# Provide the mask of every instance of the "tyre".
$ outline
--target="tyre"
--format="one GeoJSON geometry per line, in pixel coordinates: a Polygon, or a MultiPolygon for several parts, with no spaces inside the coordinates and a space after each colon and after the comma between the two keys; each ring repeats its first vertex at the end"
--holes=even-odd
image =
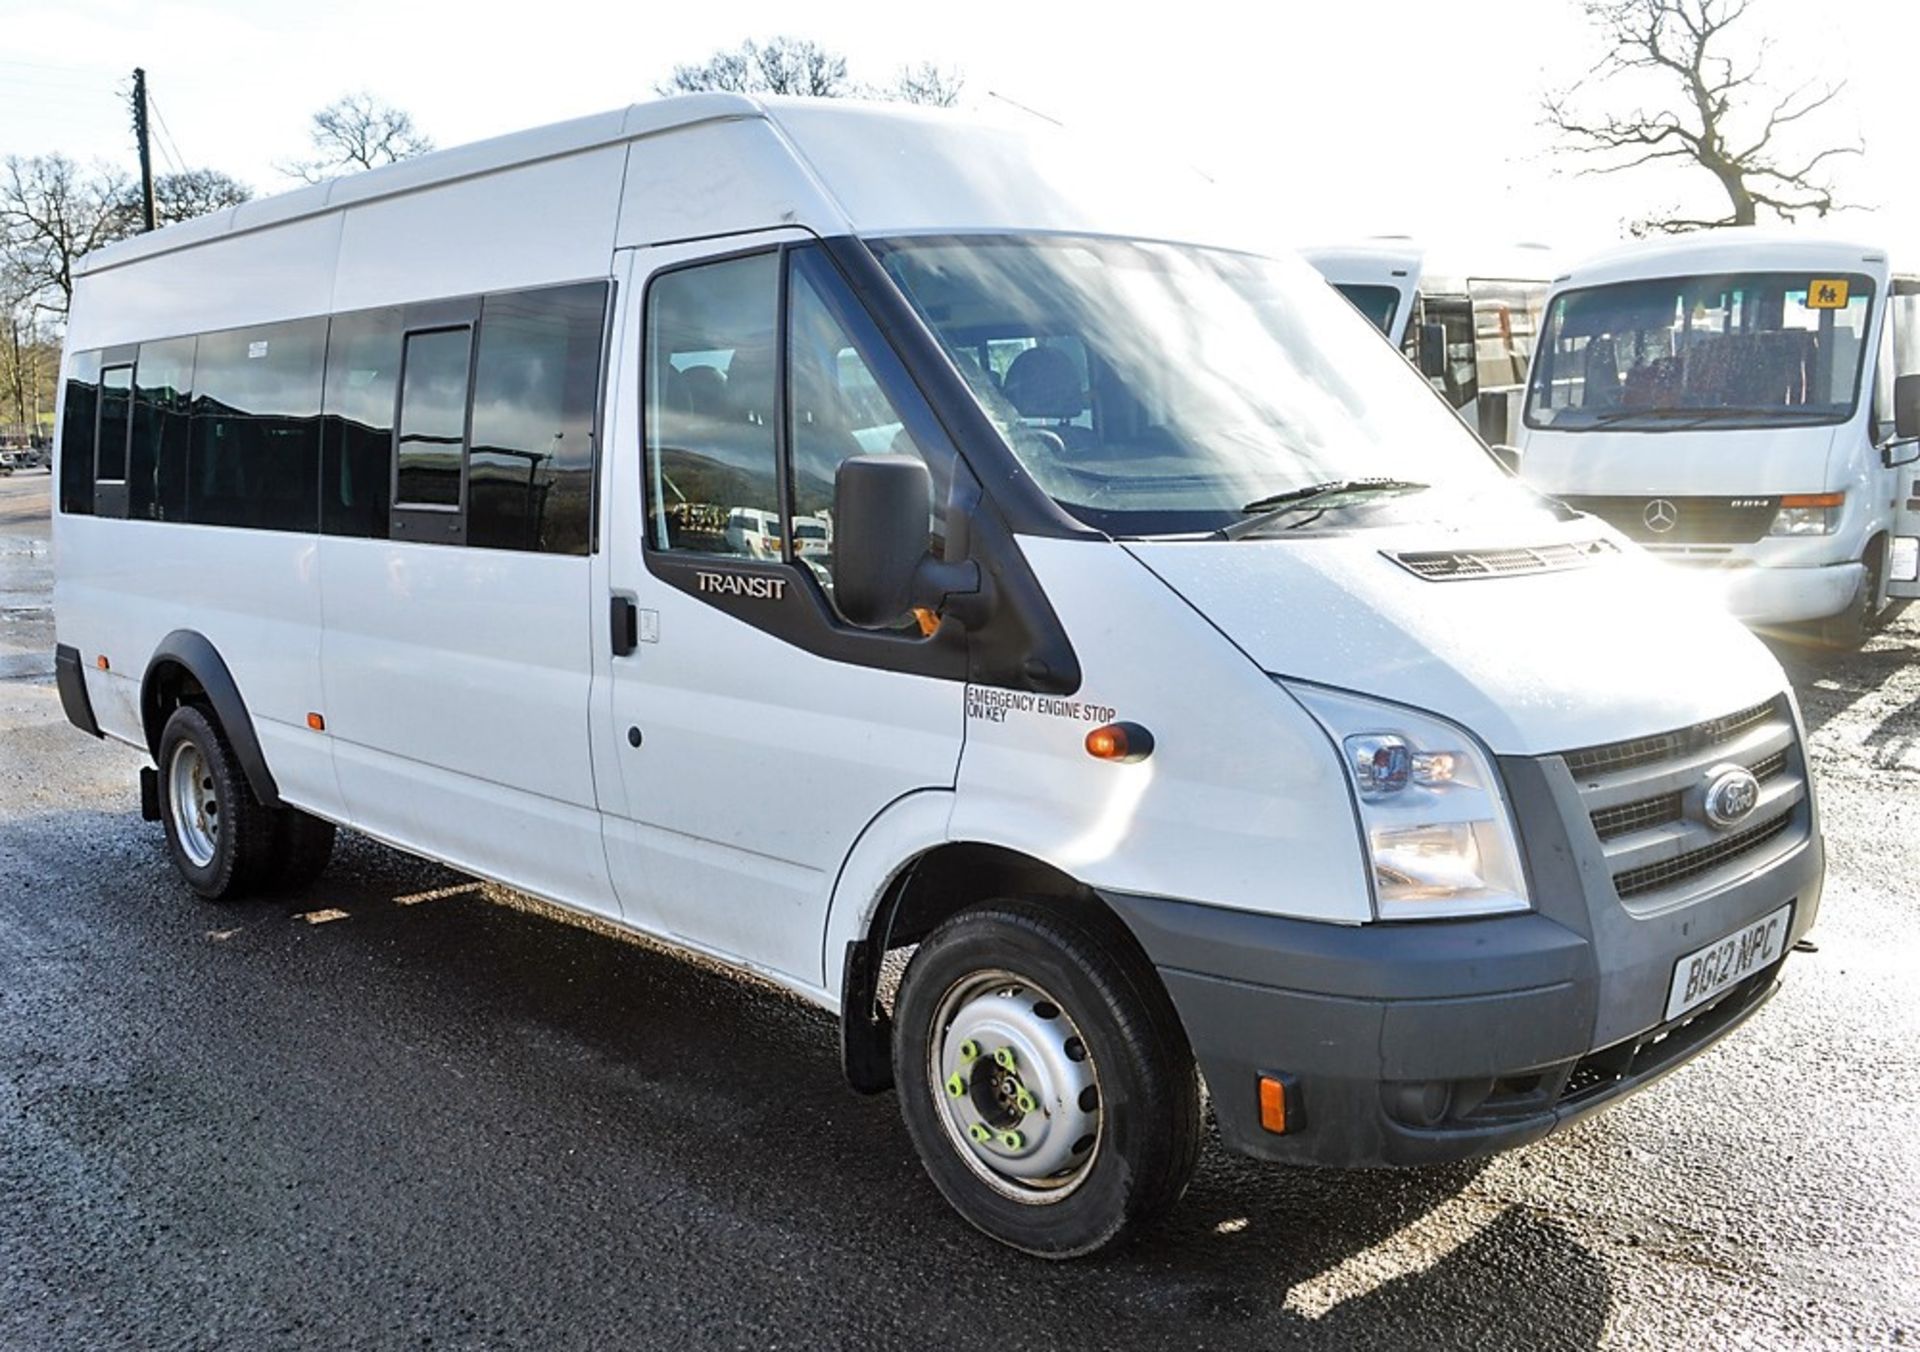
{"type": "Polygon", "coordinates": [[[1192,1054],[1174,1009],[1151,966],[1119,922],[1088,902],[1010,900],[987,903],[950,918],[922,942],[906,970],[895,1009],[894,1070],[907,1129],[934,1185],[965,1219],[995,1240],[1037,1256],[1063,1260],[1091,1254],[1168,1211],[1184,1193],[1198,1157],[1202,1110],[1192,1054]]]}
{"type": "Polygon", "coordinates": [[[268,876],[269,885],[282,890],[295,890],[310,884],[321,874],[329,861],[336,837],[336,829],[333,823],[293,808],[282,808],[274,811],[272,853],[268,876]]]}
{"type": "Polygon", "coordinates": [[[203,898],[222,901],[239,899],[259,889],[272,858],[274,815],[254,797],[228,741],[216,723],[198,707],[184,704],[169,717],[161,736],[158,753],[161,813],[170,855],[190,887],[203,898]]]}
{"type": "Polygon", "coordinates": [[[1883,541],[1877,537],[1869,546],[1861,561],[1864,569],[1862,584],[1846,609],[1816,624],[1814,631],[1815,641],[1824,647],[1840,650],[1856,649],[1864,645],[1880,627],[1883,617],[1875,608],[1880,590],[1880,567],[1884,549],[1883,541]]]}

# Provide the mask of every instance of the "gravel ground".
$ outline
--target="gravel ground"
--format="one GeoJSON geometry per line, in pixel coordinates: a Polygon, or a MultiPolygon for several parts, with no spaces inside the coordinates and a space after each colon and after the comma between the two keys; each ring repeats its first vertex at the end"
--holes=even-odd
{"type": "Polygon", "coordinates": [[[91,740],[64,724],[51,678],[44,474],[0,479],[0,1348],[797,1346],[1194,1347],[1817,1347],[1920,1344],[1920,1039],[1913,916],[1920,836],[1920,614],[1848,657],[1783,650],[1809,719],[1832,860],[1815,953],[1793,957],[1781,996],[1735,1037],[1648,1091],[1558,1138],[1477,1165],[1398,1173],[1337,1174],[1266,1169],[1211,1148],[1177,1216],[1121,1254],[1055,1267],[1000,1251],[951,1216],[917,1167],[890,1096],[861,1100],[840,1086],[831,1021],[753,983],[513,907],[439,868],[348,836],[324,879],[302,896],[233,909],[193,901],[134,800],[135,753],[91,740]]]}

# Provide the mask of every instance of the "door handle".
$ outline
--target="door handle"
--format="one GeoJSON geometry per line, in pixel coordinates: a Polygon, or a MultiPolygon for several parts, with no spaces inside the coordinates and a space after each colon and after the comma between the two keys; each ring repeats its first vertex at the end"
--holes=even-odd
{"type": "Polygon", "coordinates": [[[630,656],[638,646],[638,611],[635,597],[615,593],[611,598],[610,611],[611,650],[615,656],[630,656]]]}

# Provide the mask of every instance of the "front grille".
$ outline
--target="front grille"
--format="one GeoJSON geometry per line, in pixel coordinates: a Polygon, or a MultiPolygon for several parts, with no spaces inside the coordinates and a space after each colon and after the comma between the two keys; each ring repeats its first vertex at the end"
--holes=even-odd
{"type": "Polygon", "coordinates": [[[1561,757],[1573,776],[1595,838],[1605,856],[1617,897],[1624,901],[1684,894],[1686,887],[1723,866],[1805,836],[1810,825],[1804,769],[1789,706],[1782,696],[1680,729],[1574,750],[1561,757]],[[1746,767],[1762,785],[1751,823],[1730,832],[1709,822],[1704,803],[1715,771],[1730,763],[1746,767]]]}
{"type": "Polygon", "coordinates": [[[1766,535],[1778,511],[1776,498],[1643,495],[1633,496],[1593,496],[1564,496],[1560,500],[1575,509],[1598,517],[1638,542],[1658,544],[1715,543],[1731,544],[1756,542],[1766,535]],[[1649,524],[1650,509],[1659,502],[1671,511],[1656,510],[1650,514],[1661,521],[1671,516],[1671,523],[1664,531],[1649,524]]]}
{"type": "Polygon", "coordinates": [[[1653,736],[1600,745],[1565,753],[1565,761],[1576,776],[1616,771],[1668,759],[1687,751],[1725,742],[1780,713],[1782,701],[1777,698],[1686,728],[1653,736]]]}
{"type": "Polygon", "coordinates": [[[1422,578],[1435,581],[1462,580],[1563,571],[1587,566],[1620,555],[1620,549],[1607,539],[1596,539],[1575,543],[1557,543],[1538,546],[1479,550],[1447,550],[1388,554],[1389,558],[1422,578]]]}
{"type": "Polygon", "coordinates": [[[1770,821],[1723,838],[1713,844],[1689,851],[1673,859],[1616,874],[1613,878],[1617,894],[1624,899],[1670,887],[1707,872],[1771,840],[1788,827],[1792,813],[1783,813],[1770,821]]]}
{"type": "Polygon", "coordinates": [[[1593,812],[1590,818],[1600,839],[1605,840],[1634,831],[1679,820],[1682,814],[1683,796],[1677,791],[1659,796],[1593,812]]]}

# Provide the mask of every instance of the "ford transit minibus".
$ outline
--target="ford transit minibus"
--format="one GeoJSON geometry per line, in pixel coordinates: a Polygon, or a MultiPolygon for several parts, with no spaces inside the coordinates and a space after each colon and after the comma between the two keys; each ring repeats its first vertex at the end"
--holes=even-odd
{"type": "Polygon", "coordinates": [[[1796,707],[1778,665],[1737,623],[1669,599],[1664,570],[1610,528],[1518,483],[1355,311],[1296,258],[1262,256],[1193,176],[1164,176],[1055,134],[922,111],[702,94],[446,151],[230,210],[102,249],[80,267],[64,361],[55,530],[58,689],[72,723],[150,754],[141,796],[188,888],[221,902],[315,882],[339,825],[765,977],[838,1015],[844,1073],[859,1091],[893,1089],[933,1186],[984,1233],[1038,1255],[1088,1254],[1173,1206],[1192,1173],[1208,1108],[1227,1147],[1279,1163],[1345,1166],[1451,1161],[1532,1141],[1649,1083],[1730,1031],[1764,1004],[1819,907],[1824,853],[1796,707]]]}
{"type": "Polygon", "coordinates": [[[1608,522],[1690,576],[1737,617],[1757,625],[1803,626],[1833,645],[1857,645],[1903,600],[1920,594],[1920,473],[1913,469],[1920,426],[1920,278],[1898,273],[1881,247],[1784,231],[1730,229],[1609,251],[1557,278],[1530,376],[1520,466],[1525,480],[1608,522]]]}

